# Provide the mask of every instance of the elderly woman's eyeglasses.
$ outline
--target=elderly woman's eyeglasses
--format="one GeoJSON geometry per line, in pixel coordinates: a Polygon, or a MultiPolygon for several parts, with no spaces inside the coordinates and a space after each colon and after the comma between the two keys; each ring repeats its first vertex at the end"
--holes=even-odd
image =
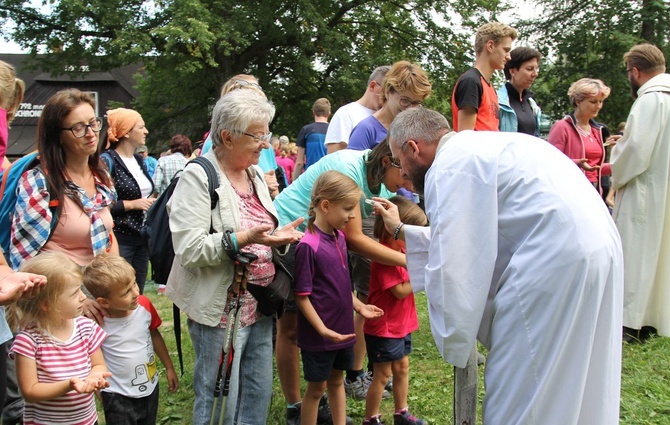
{"type": "Polygon", "coordinates": [[[269,142],[272,136],[272,133],[270,132],[266,134],[264,134],[260,136],[245,132],[241,132],[242,134],[250,137],[254,139],[255,141],[260,142],[269,142]]]}
{"type": "Polygon", "coordinates": [[[68,128],[62,128],[59,130],[66,131],[71,131],[71,132],[75,138],[80,138],[84,137],[87,133],[89,128],[95,133],[99,132],[102,128],[102,119],[98,118],[88,124],[78,123],[68,128]]]}
{"type": "Polygon", "coordinates": [[[400,97],[399,102],[399,103],[403,108],[419,106],[423,106],[423,101],[412,101],[411,99],[404,97],[400,97]]]}

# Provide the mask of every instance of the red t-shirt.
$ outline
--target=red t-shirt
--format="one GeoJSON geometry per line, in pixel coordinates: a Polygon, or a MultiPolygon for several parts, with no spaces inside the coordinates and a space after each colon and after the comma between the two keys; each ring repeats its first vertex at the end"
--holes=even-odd
{"type": "MultiPolygon", "coordinates": [[[[604,148],[601,143],[600,138],[600,130],[595,127],[591,127],[591,133],[587,136],[580,135],[584,144],[584,149],[585,157],[588,161],[588,165],[592,167],[602,165],[600,164],[604,154],[604,148]]],[[[599,176],[599,171],[597,169],[589,171],[585,171],[585,175],[591,183],[598,182],[599,176]]]]}
{"type": "Polygon", "coordinates": [[[364,328],[364,333],[373,336],[391,338],[403,338],[414,331],[418,329],[419,325],[413,292],[403,299],[395,298],[390,289],[399,284],[409,281],[409,274],[404,267],[384,265],[373,261],[370,266],[370,280],[368,302],[384,310],[384,315],[378,319],[365,321],[364,328]]]}
{"type": "Polygon", "coordinates": [[[494,88],[482,75],[476,68],[473,68],[461,75],[454,88],[452,95],[452,109],[453,127],[455,131],[459,131],[458,122],[458,111],[466,106],[472,107],[478,112],[474,129],[480,131],[499,131],[499,103],[497,94],[494,88]]]}

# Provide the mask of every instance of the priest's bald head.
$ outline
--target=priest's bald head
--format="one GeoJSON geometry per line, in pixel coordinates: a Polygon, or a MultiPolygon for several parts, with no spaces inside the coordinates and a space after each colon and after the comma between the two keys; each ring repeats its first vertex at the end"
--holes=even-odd
{"type": "Polygon", "coordinates": [[[438,112],[422,107],[408,109],[398,114],[391,124],[389,131],[389,142],[395,163],[400,165],[404,177],[410,179],[414,186],[414,190],[422,194],[424,190],[424,178],[435,157],[438,144],[442,137],[451,131],[450,125],[445,117],[438,112]]]}

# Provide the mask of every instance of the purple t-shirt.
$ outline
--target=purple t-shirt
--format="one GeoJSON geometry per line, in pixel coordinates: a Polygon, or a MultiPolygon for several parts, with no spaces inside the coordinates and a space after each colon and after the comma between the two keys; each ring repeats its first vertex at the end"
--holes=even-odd
{"type": "MultiPolygon", "coordinates": [[[[341,334],[354,334],[353,309],[353,301],[347,257],[347,251],[344,233],[337,229],[336,235],[329,235],[314,226],[314,233],[308,229],[296,248],[295,285],[294,292],[299,295],[308,295],[313,306],[326,327],[341,334]]],[[[298,346],[302,349],[315,352],[332,351],[353,346],[356,340],[352,339],[341,343],[336,343],[321,337],[300,311],[298,317],[298,346]]]]}
{"type": "Polygon", "coordinates": [[[372,115],[359,122],[357,126],[353,129],[349,139],[347,149],[361,150],[372,149],[387,136],[387,129],[383,126],[377,118],[372,115]]]}

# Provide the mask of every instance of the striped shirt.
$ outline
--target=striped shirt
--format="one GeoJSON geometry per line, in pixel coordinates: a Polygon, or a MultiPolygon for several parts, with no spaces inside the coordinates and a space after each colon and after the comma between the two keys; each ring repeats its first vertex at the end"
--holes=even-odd
{"type": "MultiPolygon", "coordinates": [[[[61,341],[42,333],[33,327],[22,330],[16,337],[9,354],[13,359],[16,353],[36,361],[38,381],[42,383],[58,382],[68,380],[72,377],[87,378],[91,371],[91,361],[90,357],[101,345],[106,336],[105,332],[95,323],[89,319],[81,316],[74,319],[74,328],[71,337],[66,341],[61,341]]],[[[25,402],[23,421],[24,425],[71,424],[89,425],[97,422],[97,414],[93,393],[80,394],[73,390],[62,396],[48,401],[33,403],[25,402]]]]}

